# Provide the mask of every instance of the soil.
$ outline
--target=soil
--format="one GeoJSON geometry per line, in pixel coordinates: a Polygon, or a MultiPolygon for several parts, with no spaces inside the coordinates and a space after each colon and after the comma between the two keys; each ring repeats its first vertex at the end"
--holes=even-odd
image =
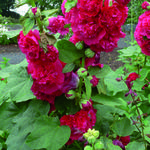
{"type": "MultiPolygon", "coordinates": [[[[106,53],[102,52],[101,54],[101,58],[100,62],[103,64],[107,64],[114,70],[115,70],[119,67],[123,65],[123,63],[118,61],[116,61],[118,54],[117,50],[121,48],[115,48],[113,52],[106,53]]],[[[8,45],[0,45],[0,57],[5,53],[6,55],[7,53],[12,55],[11,56],[13,56],[13,59],[15,58],[15,59],[13,62],[14,65],[15,61],[16,60],[18,60],[20,61],[24,59],[24,57],[22,57],[22,54],[17,44],[12,44],[8,45]],[[14,57],[13,55],[15,55],[15,57],[14,57]]],[[[18,62],[16,61],[16,62],[17,64],[18,62]]],[[[7,55],[6,56],[7,58],[7,55]]]]}

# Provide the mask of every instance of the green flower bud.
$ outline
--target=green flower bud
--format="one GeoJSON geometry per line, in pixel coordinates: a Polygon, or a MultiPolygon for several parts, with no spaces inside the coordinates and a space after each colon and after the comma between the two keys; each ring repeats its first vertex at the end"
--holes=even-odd
{"type": "Polygon", "coordinates": [[[69,91],[69,92],[65,94],[66,98],[69,99],[74,99],[76,96],[76,92],[72,90],[69,91]]]}
{"type": "Polygon", "coordinates": [[[99,131],[94,131],[93,134],[94,137],[97,138],[99,137],[99,131]]]}
{"type": "Polygon", "coordinates": [[[89,48],[85,50],[85,55],[90,58],[94,57],[95,53],[89,48]]]}
{"type": "Polygon", "coordinates": [[[92,150],[94,149],[90,146],[88,144],[85,148],[84,146],[84,150],[92,150]]]}
{"type": "Polygon", "coordinates": [[[74,45],[78,48],[76,49],[82,50],[84,47],[84,45],[83,41],[79,41],[81,42],[78,42],[74,45]]]}
{"type": "Polygon", "coordinates": [[[81,77],[86,77],[88,72],[87,71],[85,68],[79,68],[77,72],[78,76],[81,77]]]}
{"type": "Polygon", "coordinates": [[[89,135],[88,131],[87,133],[84,133],[83,135],[86,140],[88,139],[89,135]]]}
{"type": "Polygon", "coordinates": [[[90,144],[94,144],[96,140],[97,139],[93,136],[89,136],[87,140],[89,143],[90,144]]]}
{"type": "Polygon", "coordinates": [[[94,146],[95,150],[102,150],[104,148],[104,144],[100,141],[96,143],[95,144],[94,146]]]}

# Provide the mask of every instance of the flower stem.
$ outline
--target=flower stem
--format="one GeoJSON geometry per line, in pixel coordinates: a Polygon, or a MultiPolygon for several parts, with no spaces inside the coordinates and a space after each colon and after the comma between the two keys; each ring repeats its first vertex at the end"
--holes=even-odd
{"type": "Polygon", "coordinates": [[[145,56],[144,65],[145,67],[147,60],[147,56],[145,56]]]}
{"type": "Polygon", "coordinates": [[[136,103],[135,99],[133,95],[131,95],[134,103],[136,107],[137,112],[140,117],[140,120],[142,132],[141,132],[143,140],[145,146],[145,150],[147,149],[145,137],[144,133],[144,129],[141,116],[139,110],[139,109],[136,103]]]}
{"type": "MultiPolygon", "coordinates": [[[[45,30],[43,30],[43,25],[40,19],[40,17],[36,17],[36,21],[39,28],[40,33],[41,33],[45,30]]],[[[35,1],[34,0],[30,0],[32,1],[30,2],[32,6],[32,7],[36,7],[35,1]]]]}

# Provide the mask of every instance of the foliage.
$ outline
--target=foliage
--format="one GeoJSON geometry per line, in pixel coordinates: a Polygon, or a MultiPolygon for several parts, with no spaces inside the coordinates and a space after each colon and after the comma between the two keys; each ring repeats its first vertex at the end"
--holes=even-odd
{"type": "Polygon", "coordinates": [[[144,11],[141,6],[142,4],[145,0],[131,0],[128,5],[129,10],[128,15],[128,17],[126,21],[126,24],[130,24],[132,20],[133,24],[137,24],[139,16],[143,13],[144,13],[145,9],[144,11]]]}
{"type": "Polygon", "coordinates": [[[36,2],[36,6],[40,8],[42,12],[44,10],[54,9],[58,9],[60,10],[56,13],[59,15],[62,15],[61,8],[62,0],[50,0],[42,1],[44,0],[39,0],[36,2]]]}
{"type": "MultiPolygon", "coordinates": [[[[47,29],[42,26],[46,24],[47,17],[54,15],[55,10],[40,12],[38,9],[35,15],[31,9],[24,19],[23,26],[23,30],[18,38],[18,42],[21,50],[26,56],[27,60],[15,65],[9,65],[6,58],[2,63],[0,73],[0,146],[4,150],[33,150],[48,149],[55,150],[74,150],[78,149],[91,150],[125,150],[123,149],[131,150],[136,149],[145,150],[150,148],[150,112],[149,108],[150,104],[150,56],[146,56],[141,53],[141,49],[136,42],[132,43],[130,47],[119,50],[120,55],[118,60],[126,64],[114,71],[107,65],[100,64],[100,52],[92,51],[90,46],[82,41],[76,44],[69,38],[73,31],[70,29],[71,33],[64,35],[56,34],[58,35],[49,34],[47,29]],[[35,23],[40,31],[36,30],[31,31],[35,23]],[[45,18],[43,22],[42,14],[45,18]],[[58,85],[55,83],[59,81],[58,85]],[[88,47],[88,56],[87,54],[88,47]]],[[[36,6],[34,0],[25,0],[22,4],[27,3],[34,8],[36,6]]],[[[68,1],[66,6],[68,10],[76,4],[76,0],[72,2],[68,1]]],[[[90,38],[82,39],[91,43],[93,33],[88,28],[90,38]]],[[[11,33],[7,35],[11,37],[18,35],[18,30],[13,34],[11,33]]],[[[70,25],[64,25],[71,28],[70,25]]],[[[101,31],[100,34],[105,34],[101,31]]]]}

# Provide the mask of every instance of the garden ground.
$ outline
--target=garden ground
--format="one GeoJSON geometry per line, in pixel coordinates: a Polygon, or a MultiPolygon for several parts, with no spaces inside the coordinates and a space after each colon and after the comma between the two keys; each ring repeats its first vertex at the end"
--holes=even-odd
{"type": "MultiPolygon", "coordinates": [[[[13,44],[9,44],[11,45],[0,45],[0,61],[2,61],[2,57],[10,58],[10,61],[8,61],[12,64],[15,64],[21,62],[25,57],[25,56],[20,50],[18,46],[19,45],[13,44]]],[[[117,48],[112,52],[106,53],[102,52],[101,55],[101,62],[102,64],[106,64],[110,65],[110,67],[114,70],[121,66],[122,64],[123,66],[123,63],[118,61],[116,61],[118,54],[117,50],[121,48],[117,48]]]]}

